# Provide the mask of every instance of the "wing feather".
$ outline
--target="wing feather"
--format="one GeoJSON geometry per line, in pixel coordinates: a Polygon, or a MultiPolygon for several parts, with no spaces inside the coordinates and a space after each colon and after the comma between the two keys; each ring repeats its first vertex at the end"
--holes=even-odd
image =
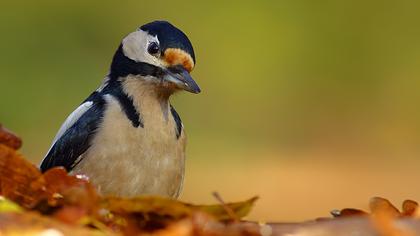
{"type": "Polygon", "coordinates": [[[99,93],[95,92],[74,111],[66,120],[58,132],[50,149],[40,165],[40,168],[42,172],[56,166],[64,166],[69,172],[80,160],[79,156],[83,155],[90,146],[91,141],[102,120],[104,109],[105,101],[99,93]]]}

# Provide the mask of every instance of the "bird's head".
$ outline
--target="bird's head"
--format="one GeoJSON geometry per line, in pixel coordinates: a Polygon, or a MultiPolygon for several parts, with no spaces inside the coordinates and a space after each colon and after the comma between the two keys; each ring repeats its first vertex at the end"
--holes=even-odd
{"type": "Polygon", "coordinates": [[[181,89],[194,93],[200,93],[200,88],[189,74],[193,70],[195,63],[195,57],[193,47],[187,36],[180,30],[168,22],[164,21],[155,21],[144,25],[128,35],[123,39],[117,51],[114,56],[111,66],[110,77],[117,79],[125,78],[129,75],[134,75],[135,78],[143,80],[165,89],[173,91],[181,89]]]}

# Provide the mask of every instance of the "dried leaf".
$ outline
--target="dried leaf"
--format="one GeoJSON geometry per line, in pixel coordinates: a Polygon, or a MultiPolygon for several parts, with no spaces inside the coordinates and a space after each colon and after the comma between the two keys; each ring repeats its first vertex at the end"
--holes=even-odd
{"type": "Polygon", "coordinates": [[[369,206],[372,214],[384,214],[388,215],[392,217],[398,217],[402,214],[399,211],[391,202],[384,198],[378,197],[372,197],[370,201],[369,206]]]}
{"type": "Polygon", "coordinates": [[[46,217],[34,212],[27,212],[23,213],[0,213],[0,235],[60,235],[83,236],[96,236],[107,235],[111,236],[116,234],[109,230],[105,231],[101,231],[84,227],[83,226],[67,225],[59,221],[52,218],[46,217]],[[51,234],[54,232],[56,234],[51,234]]]}
{"type": "MultiPolygon", "coordinates": [[[[258,197],[253,197],[245,201],[232,203],[226,203],[226,206],[230,208],[235,214],[240,219],[248,215],[252,208],[258,197]]],[[[216,219],[221,220],[230,220],[231,218],[229,214],[226,211],[223,206],[219,205],[192,205],[190,206],[196,209],[207,213],[215,217],[216,219]]]]}
{"type": "Polygon", "coordinates": [[[375,229],[378,231],[379,235],[392,236],[414,236],[414,234],[412,234],[411,230],[404,228],[398,227],[398,226],[395,222],[396,216],[400,216],[395,214],[395,211],[391,210],[390,209],[381,199],[379,204],[381,205],[378,209],[375,214],[372,214],[371,219],[371,221],[375,229]]]}
{"type": "Polygon", "coordinates": [[[414,216],[416,211],[418,208],[418,203],[416,201],[410,200],[405,200],[402,205],[402,216],[414,216]]]}
{"type": "MultiPolygon", "coordinates": [[[[175,219],[178,219],[187,216],[191,216],[194,212],[199,211],[204,212],[212,216],[218,220],[227,220],[231,219],[228,213],[227,213],[222,205],[194,205],[181,202],[176,200],[154,196],[143,196],[135,198],[127,199],[113,197],[109,197],[102,199],[102,207],[116,213],[138,213],[147,214],[151,213],[163,216],[169,216],[175,219]]],[[[253,205],[258,198],[254,197],[250,199],[242,202],[228,203],[225,205],[232,209],[239,218],[246,216],[250,211],[253,205]]]]}
{"type": "Polygon", "coordinates": [[[93,186],[85,179],[77,176],[73,176],[69,175],[65,169],[61,167],[56,167],[49,170],[42,175],[44,179],[46,184],[45,189],[48,194],[48,201],[51,206],[62,205],[65,203],[67,205],[74,205],[81,206],[92,211],[97,206],[98,196],[93,186]]]}
{"type": "Polygon", "coordinates": [[[0,124],[0,144],[3,144],[15,150],[19,149],[21,147],[22,143],[21,139],[14,134],[10,131],[5,128],[0,124]]]}
{"type": "Polygon", "coordinates": [[[213,236],[222,235],[238,236],[242,235],[253,236],[260,236],[279,235],[272,232],[261,230],[262,229],[272,229],[268,224],[264,225],[257,224],[253,222],[240,222],[232,221],[227,224],[214,220],[214,218],[210,218],[208,214],[197,212],[191,217],[186,220],[192,221],[193,231],[193,235],[209,235],[213,236]]]}
{"type": "Polygon", "coordinates": [[[192,208],[188,207],[187,205],[180,202],[172,199],[155,196],[138,196],[140,197],[130,198],[106,197],[101,200],[101,207],[107,209],[114,213],[128,214],[133,213],[137,213],[146,214],[151,213],[162,216],[170,216],[175,219],[178,219],[192,214],[192,208]]]}
{"type": "Polygon", "coordinates": [[[339,210],[331,211],[331,214],[335,217],[345,217],[362,216],[366,216],[369,214],[359,209],[349,208],[345,208],[341,210],[339,210]]]}
{"type": "Polygon", "coordinates": [[[69,224],[79,225],[83,225],[89,222],[88,218],[90,218],[86,209],[82,207],[72,206],[66,206],[54,212],[53,217],[61,221],[62,222],[69,224]]]}
{"type": "Polygon", "coordinates": [[[32,208],[38,204],[45,196],[45,182],[38,168],[24,159],[20,154],[13,149],[0,143],[0,194],[26,208],[32,208]]]}
{"type": "Polygon", "coordinates": [[[42,174],[38,168],[23,158],[19,153],[7,146],[0,144],[0,194],[26,208],[31,209],[37,207],[45,208],[45,203],[49,206],[56,206],[66,204],[83,206],[91,212],[96,205],[97,195],[93,186],[85,179],[75,176],[71,176],[67,174],[66,170],[60,167],[53,168],[42,174]]]}

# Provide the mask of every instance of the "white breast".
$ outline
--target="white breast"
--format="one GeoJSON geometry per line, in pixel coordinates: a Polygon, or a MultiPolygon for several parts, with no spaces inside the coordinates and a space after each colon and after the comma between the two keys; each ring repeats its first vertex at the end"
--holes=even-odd
{"type": "Polygon", "coordinates": [[[144,127],[134,127],[121,108],[117,100],[110,95],[106,95],[107,107],[102,124],[93,140],[91,147],[84,155],[82,161],[73,169],[72,173],[87,175],[103,195],[134,196],[141,194],[153,194],[174,197],[178,196],[181,188],[184,174],[185,140],[184,134],[177,140],[175,130],[176,125],[172,117],[166,117],[159,102],[142,97],[142,101],[135,104],[140,111],[144,127]]]}

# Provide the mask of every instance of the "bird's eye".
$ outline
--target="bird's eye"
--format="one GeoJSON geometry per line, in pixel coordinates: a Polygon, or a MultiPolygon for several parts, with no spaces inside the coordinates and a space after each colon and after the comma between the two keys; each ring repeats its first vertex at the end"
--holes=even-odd
{"type": "Polygon", "coordinates": [[[155,42],[151,42],[149,45],[147,51],[148,49],[148,53],[150,53],[152,55],[156,55],[159,51],[159,45],[155,42]]]}

